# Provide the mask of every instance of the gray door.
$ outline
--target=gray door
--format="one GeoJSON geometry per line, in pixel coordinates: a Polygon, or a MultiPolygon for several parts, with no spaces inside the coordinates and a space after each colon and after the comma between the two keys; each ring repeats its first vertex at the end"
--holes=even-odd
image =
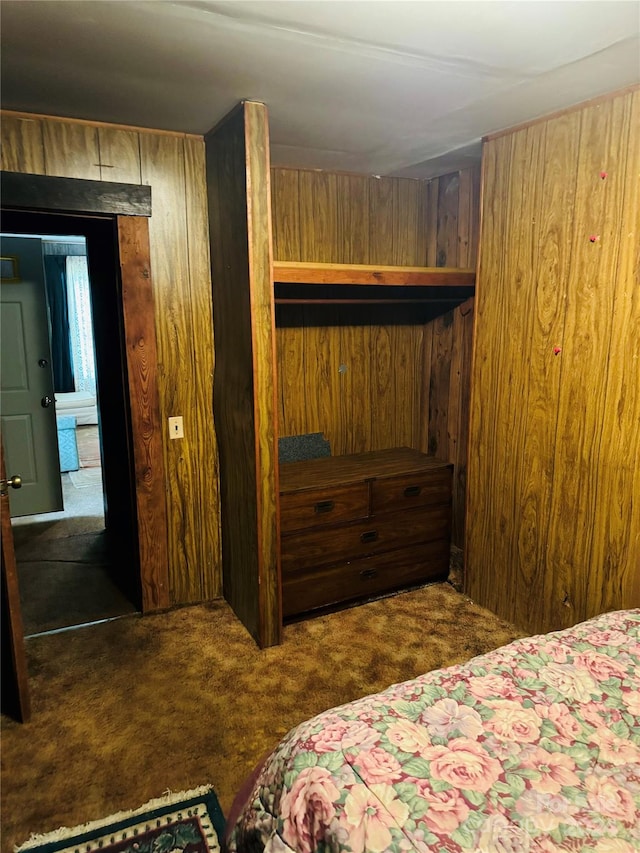
{"type": "Polygon", "coordinates": [[[10,493],[11,517],[57,511],[63,508],[61,480],[58,449],[49,328],[41,241],[33,238],[3,237],[1,242],[2,272],[0,287],[0,417],[7,470],[10,476],[20,475],[23,487],[10,493]]]}

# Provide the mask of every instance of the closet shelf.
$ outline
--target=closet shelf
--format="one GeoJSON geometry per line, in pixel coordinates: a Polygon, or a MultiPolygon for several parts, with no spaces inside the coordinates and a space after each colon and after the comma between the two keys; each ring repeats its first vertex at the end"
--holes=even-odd
{"type": "Polygon", "coordinates": [[[473,287],[475,283],[475,270],[443,267],[416,267],[298,262],[274,261],[273,268],[274,282],[278,284],[371,285],[449,288],[473,287]]]}

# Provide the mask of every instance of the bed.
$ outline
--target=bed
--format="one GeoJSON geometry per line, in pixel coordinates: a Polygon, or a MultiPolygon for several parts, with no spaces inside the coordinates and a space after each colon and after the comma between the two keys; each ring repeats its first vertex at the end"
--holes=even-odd
{"type": "Polygon", "coordinates": [[[56,392],[55,395],[56,415],[64,417],[75,417],[77,426],[98,424],[98,416],[96,396],[86,391],[75,391],[66,393],[56,392]]]}
{"type": "Polygon", "coordinates": [[[640,849],[640,609],[606,614],[563,631],[520,640],[461,665],[435,671],[372,696],[325,712],[293,729],[262,764],[245,803],[228,831],[227,845],[230,851],[349,851],[353,853],[391,851],[428,851],[501,853],[579,851],[627,853],[640,849]]]}

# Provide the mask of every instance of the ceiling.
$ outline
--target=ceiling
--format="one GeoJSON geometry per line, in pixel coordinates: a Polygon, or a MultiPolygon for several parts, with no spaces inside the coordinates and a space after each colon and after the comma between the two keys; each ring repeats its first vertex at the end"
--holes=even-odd
{"type": "Polygon", "coordinates": [[[3,108],[203,134],[242,98],[263,101],[269,108],[273,164],[427,178],[464,166],[478,156],[481,136],[636,82],[640,79],[640,3],[623,1],[433,0],[244,0],[142,0],[3,0],[1,45],[2,101],[3,108]]]}

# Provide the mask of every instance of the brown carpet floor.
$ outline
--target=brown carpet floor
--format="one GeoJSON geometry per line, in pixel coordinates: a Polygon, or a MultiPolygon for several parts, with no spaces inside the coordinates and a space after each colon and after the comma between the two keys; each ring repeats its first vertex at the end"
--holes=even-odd
{"type": "Polygon", "coordinates": [[[166,791],[213,783],[225,814],[241,784],[257,762],[293,725],[320,711],[382,689],[435,668],[460,662],[509,642],[522,633],[471,602],[447,584],[440,584],[286,627],[282,646],[260,651],[222,600],[145,618],[134,616],[96,626],[28,640],[27,648],[33,708],[33,721],[24,725],[2,718],[2,845],[7,851],[30,835],[107,816],[117,810],[134,808],[166,791]]]}

